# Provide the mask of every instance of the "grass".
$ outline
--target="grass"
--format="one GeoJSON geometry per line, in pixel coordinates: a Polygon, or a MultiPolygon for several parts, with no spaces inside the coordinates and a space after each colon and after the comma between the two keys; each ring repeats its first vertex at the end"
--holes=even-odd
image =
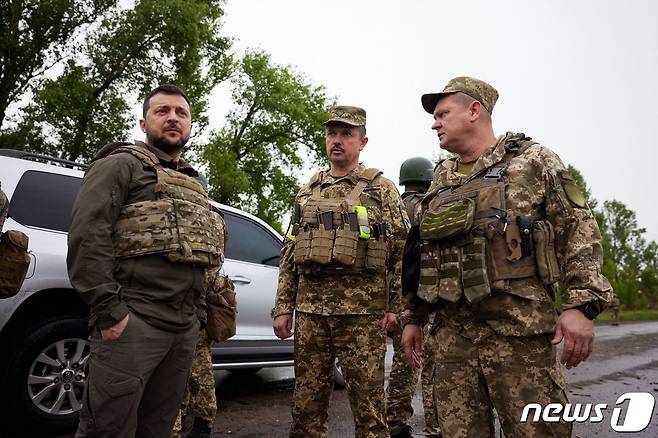
{"type": "MultiPolygon", "coordinates": [[[[658,320],[658,310],[646,309],[641,310],[622,310],[620,313],[620,320],[625,321],[655,320],[658,320]]],[[[599,321],[612,321],[612,315],[606,311],[599,315],[596,320],[599,321]]]]}

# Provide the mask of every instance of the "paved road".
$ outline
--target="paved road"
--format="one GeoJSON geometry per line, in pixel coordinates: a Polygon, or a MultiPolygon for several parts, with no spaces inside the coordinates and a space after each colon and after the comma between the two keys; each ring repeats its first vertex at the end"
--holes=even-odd
{"type": "MultiPolygon", "coordinates": [[[[603,411],[604,420],[596,424],[589,423],[575,424],[573,435],[584,438],[595,437],[658,437],[658,406],[654,410],[652,420],[648,428],[641,433],[623,434],[615,432],[610,426],[612,411],[619,396],[628,392],[650,392],[658,401],[658,322],[625,323],[617,327],[602,325],[596,327],[596,347],[593,356],[578,368],[566,371],[570,399],[572,403],[606,403],[608,408],[603,411]]],[[[263,369],[255,374],[234,374],[222,371],[216,373],[219,412],[214,425],[213,437],[270,438],[287,437],[290,421],[290,403],[294,382],[292,368],[263,369]]],[[[353,438],[353,423],[346,390],[335,390],[330,405],[330,438],[353,438]]],[[[419,390],[414,399],[415,415],[410,422],[417,432],[423,429],[422,403],[419,390]]],[[[390,345],[387,357],[387,374],[390,368],[391,352],[390,345]]]]}
{"type": "MultiPolygon", "coordinates": [[[[587,437],[658,437],[658,406],[654,411],[651,423],[644,432],[633,434],[622,434],[614,431],[610,426],[612,411],[619,396],[628,392],[650,392],[658,400],[658,322],[624,323],[617,327],[606,325],[597,326],[595,351],[590,359],[575,369],[565,371],[568,383],[569,396],[572,403],[606,403],[609,407],[603,411],[604,420],[597,424],[588,423],[576,424],[574,428],[574,436],[587,437]]],[[[291,419],[290,414],[290,403],[293,385],[293,368],[263,370],[252,376],[238,376],[225,372],[217,372],[217,391],[220,409],[215,425],[213,437],[286,437],[291,419]]],[[[330,408],[330,437],[335,438],[353,437],[353,422],[345,389],[333,392],[330,408]]],[[[414,399],[415,414],[411,422],[416,431],[421,431],[424,424],[419,390],[414,399]]],[[[389,345],[387,360],[387,373],[390,366],[391,350],[389,345]]]]}

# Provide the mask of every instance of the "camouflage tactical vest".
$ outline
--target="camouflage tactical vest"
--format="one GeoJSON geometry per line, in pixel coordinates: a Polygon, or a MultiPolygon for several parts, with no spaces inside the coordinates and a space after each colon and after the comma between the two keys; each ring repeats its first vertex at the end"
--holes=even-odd
{"type": "Polygon", "coordinates": [[[464,295],[468,302],[476,302],[491,294],[491,290],[505,290],[505,280],[535,276],[537,272],[535,256],[532,247],[532,218],[511,216],[506,209],[506,183],[501,179],[511,159],[535,143],[521,137],[505,145],[506,153],[500,162],[472,175],[459,185],[448,187],[438,187],[429,192],[421,203],[420,218],[421,253],[421,266],[418,296],[427,302],[436,303],[439,298],[455,303],[464,295]]]}
{"type": "Polygon", "coordinates": [[[113,240],[116,256],[122,258],[140,256],[150,254],[165,254],[172,263],[194,263],[206,267],[222,266],[224,258],[223,252],[225,225],[221,215],[212,212],[206,192],[196,179],[161,165],[157,156],[146,149],[133,145],[122,144],[109,153],[130,153],[155,171],[157,179],[155,186],[156,199],[129,204],[122,207],[113,234],[113,240]]]}
{"type": "Polygon", "coordinates": [[[295,218],[293,234],[295,238],[294,261],[300,272],[309,275],[357,273],[364,271],[374,273],[384,273],[386,269],[387,250],[386,239],[388,224],[383,223],[380,211],[366,206],[368,225],[371,231],[369,239],[360,238],[356,215],[353,211],[355,206],[364,206],[360,198],[363,192],[381,172],[377,169],[370,168],[363,171],[357,184],[345,198],[325,198],[321,192],[323,173],[319,172],[312,177],[308,187],[312,190],[312,194],[300,208],[299,217],[295,218]]]}

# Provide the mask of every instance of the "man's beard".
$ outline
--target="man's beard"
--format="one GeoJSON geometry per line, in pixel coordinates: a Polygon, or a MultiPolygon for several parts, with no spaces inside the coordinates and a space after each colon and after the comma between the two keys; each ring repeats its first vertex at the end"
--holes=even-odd
{"type": "Polygon", "coordinates": [[[165,136],[154,136],[150,131],[146,131],[146,137],[149,144],[161,150],[169,155],[173,155],[180,152],[189,140],[189,135],[185,137],[181,137],[177,142],[173,143],[167,140],[165,136]]]}

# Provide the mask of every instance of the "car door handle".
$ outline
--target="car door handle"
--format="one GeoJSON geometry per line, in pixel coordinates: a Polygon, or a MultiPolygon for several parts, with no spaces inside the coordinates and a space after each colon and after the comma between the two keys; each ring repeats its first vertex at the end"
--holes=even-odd
{"type": "Polygon", "coordinates": [[[246,284],[250,284],[252,280],[243,276],[237,275],[235,276],[229,276],[230,279],[235,283],[246,284]]]}

